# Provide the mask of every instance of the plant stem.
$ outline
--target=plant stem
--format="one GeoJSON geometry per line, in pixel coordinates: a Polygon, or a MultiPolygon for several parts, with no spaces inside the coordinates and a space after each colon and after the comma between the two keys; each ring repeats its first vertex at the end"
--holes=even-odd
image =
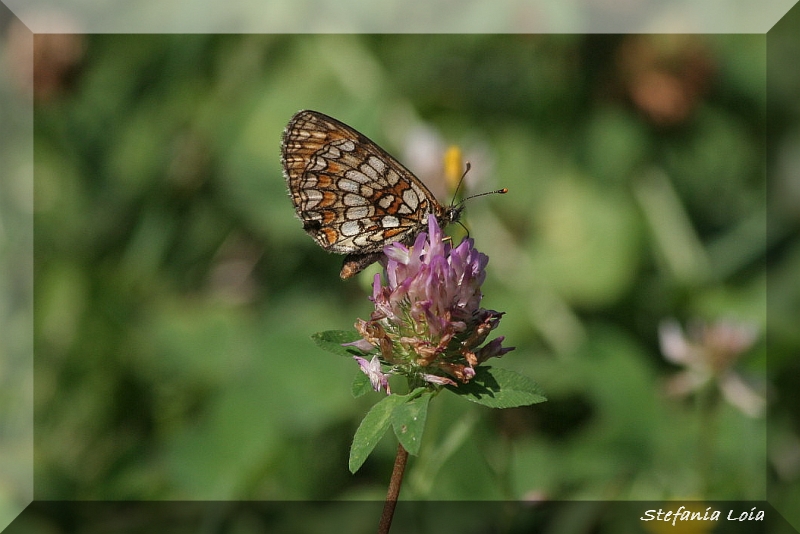
{"type": "Polygon", "coordinates": [[[699,439],[697,447],[699,464],[698,468],[701,475],[701,487],[700,494],[701,498],[708,498],[708,493],[712,485],[711,477],[713,472],[714,452],[717,446],[716,437],[719,394],[716,384],[712,382],[706,385],[704,390],[699,392],[698,400],[700,416],[700,426],[699,439]]]}
{"type": "Polygon", "coordinates": [[[395,461],[386,499],[378,530],[378,534],[388,534],[397,502],[408,457],[408,453],[399,442],[395,461]]]}

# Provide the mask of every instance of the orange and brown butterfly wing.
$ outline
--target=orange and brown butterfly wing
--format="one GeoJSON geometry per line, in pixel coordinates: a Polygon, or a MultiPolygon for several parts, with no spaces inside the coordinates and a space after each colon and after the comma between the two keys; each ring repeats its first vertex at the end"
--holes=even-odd
{"type": "Polygon", "coordinates": [[[341,276],[348,278],[379,258],[382,248],[393,241],[410,242],[424,229],[428,214],[433,213],[440,218],[445,211],[419,179],[367,137],[339,121],[321,113],[305,110],[294,115],[285,130],[282,145],[282,161],[291,199],[305,230],[327,251],[348,255],[341,276]]]}

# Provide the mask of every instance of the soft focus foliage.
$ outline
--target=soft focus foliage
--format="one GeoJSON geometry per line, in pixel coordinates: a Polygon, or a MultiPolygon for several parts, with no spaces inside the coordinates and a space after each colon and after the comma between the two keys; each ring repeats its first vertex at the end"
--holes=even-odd
{"type": "MultiPolygon", "coordinates": [[[[356,476],[348,472],[347,460],[352,432],[378,394],[353,399],[349,389],[358,366],[320,351],[309,337],[317,331],[350,328],[355,318],[371,313],[366,296],[377,265],[349,283],[338,280],[341,258],[324,253],[304,234],[288,200],[279,162],[280,133],[293,112],[309,107],[334,116],[372,137],[450,202],[440,168],[447,144],[458,144],[472,164],[466,187],[472,193],[507,186],[509,193],[469,201],[463,218],[477,247],[490,257],[482,305],[507,312],[496,332],[517,350],[493,364],[532,377],[547,392],[549,403],[498,411],[445,399],[430,404],[421,454],[410,462],[403,497],[421,499],[764,499],[767,475],[788,482],[800,476],[789,451],[798,438],[800,412],[767,406],[779,423],[775,450],[767,451],[764,417],[748,417],[724,401],[709,404],[700,394],[677,399],[666,396],[665,383],[680,370],[660,353],[658,331],[661,321],[730,318],[753,325],[761,335],[735,365],[739,376],[762,395],[769,381],[776,399],[798,394],[789,384],[798,371],[797,311],[800,246],[798,223],[796,92],[776,95],[776,146],[766,147],[765,36],[478,36],[195,36],[75,36],[73,63],[38,92],[35,108],[35,319],[36,495],[38,499],[382,499],[397,442],[384,439],[356,476]],[[785,166],[766,187],[764,155],[785,166]],[[767,205],[777,213],[765,245],[767,205]],[[766,323],[767,274],[774,300],[766,323]],[[770,373],[766,372],[766,339],[770,339],[770,373]]],[[[460,240],[462,229],[448,228],[460,240]]]]}

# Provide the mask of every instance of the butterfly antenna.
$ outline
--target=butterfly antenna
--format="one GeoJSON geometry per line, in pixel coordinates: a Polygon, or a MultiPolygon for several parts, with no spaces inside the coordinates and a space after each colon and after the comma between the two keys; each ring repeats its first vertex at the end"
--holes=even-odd
{"type": "MultiPolygon", "coordinates": [[[[465,161],[465,169],[458,183],[453,195],[450,206],[453,207],[456,205],[456,200],[459,192],[467,174],[471,169],[471,165],[469,161],[465,161]]],[[[494,194],[504,194],[508,192],[508,188],[504,188],[496,190],[487,192],[478,193],[465,198],[457,204],[463,204],[467,200],[487,195],[494,194]]]]}
{"type": "Polygon", "coordinates": [[[457,184],[457,186],[453,194],[450,207],[454,207],[456,205],[456,201],[458,193],[462,185],[467,174],[471,170],[471,165],[469,161],[465,161],[465,169],[462,175],[457,184]]]}
{"type": "Polygon", "coordinates": [[[492,194],[504,194],[508,192],[508,188],[504,188],[492,191],[475,194],[467,197],[456,203],[457,196],[467,174],[471,170],[471,165],[469,161],[465,161],[465,169],[460,179],[454,192],[450,206],[451,209],[462,206],[466,201],[475,198],[492,194]]]}
{"type": "MultiPolygon", "coordinates": [[[[468,200],[475,198],[492,194],[504,194],[508,192],[508,188],[504,188],[492,191],[475,194],[467,197],[456,203],[457,195],[466,175],[471,170],[471,164],[467,161],[465,164],[465,170],[458,183],[451,202],[450,208],[460,212],[463,207],[464,203],[468,200]]],[[[467,239],[470,235],[469,230],[460,220],[456,219],[456,222],[465,230],[467,239]]]]}
{"type": "Polygon", "coordinates": [[[467,197],[461,201],[462,204],[468,200],[475,198],[493,194],[504,194],[508,192],[508,188],[503,188],[497,190],[479,193],[471,196],[467,197]]]}

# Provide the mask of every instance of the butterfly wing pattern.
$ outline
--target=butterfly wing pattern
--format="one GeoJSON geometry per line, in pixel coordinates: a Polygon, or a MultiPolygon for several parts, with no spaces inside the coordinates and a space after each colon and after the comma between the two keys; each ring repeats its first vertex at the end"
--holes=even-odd
{"type": "Polygon", "coordinates": [[[342,279],[350,278],[381,257],[383,247],[392,242],[411,243],[426,226],[429,214],[434,214],[443,226],[458,219],[460,206],[444,208],[421,181],[390,155],[361,133],[333,118],[315,111],[303,110],[293,115],[284,132],[282,142],[282,163],[290,197],[306,232],[326,251],[346,255],[340,275],[342,279]]]}

